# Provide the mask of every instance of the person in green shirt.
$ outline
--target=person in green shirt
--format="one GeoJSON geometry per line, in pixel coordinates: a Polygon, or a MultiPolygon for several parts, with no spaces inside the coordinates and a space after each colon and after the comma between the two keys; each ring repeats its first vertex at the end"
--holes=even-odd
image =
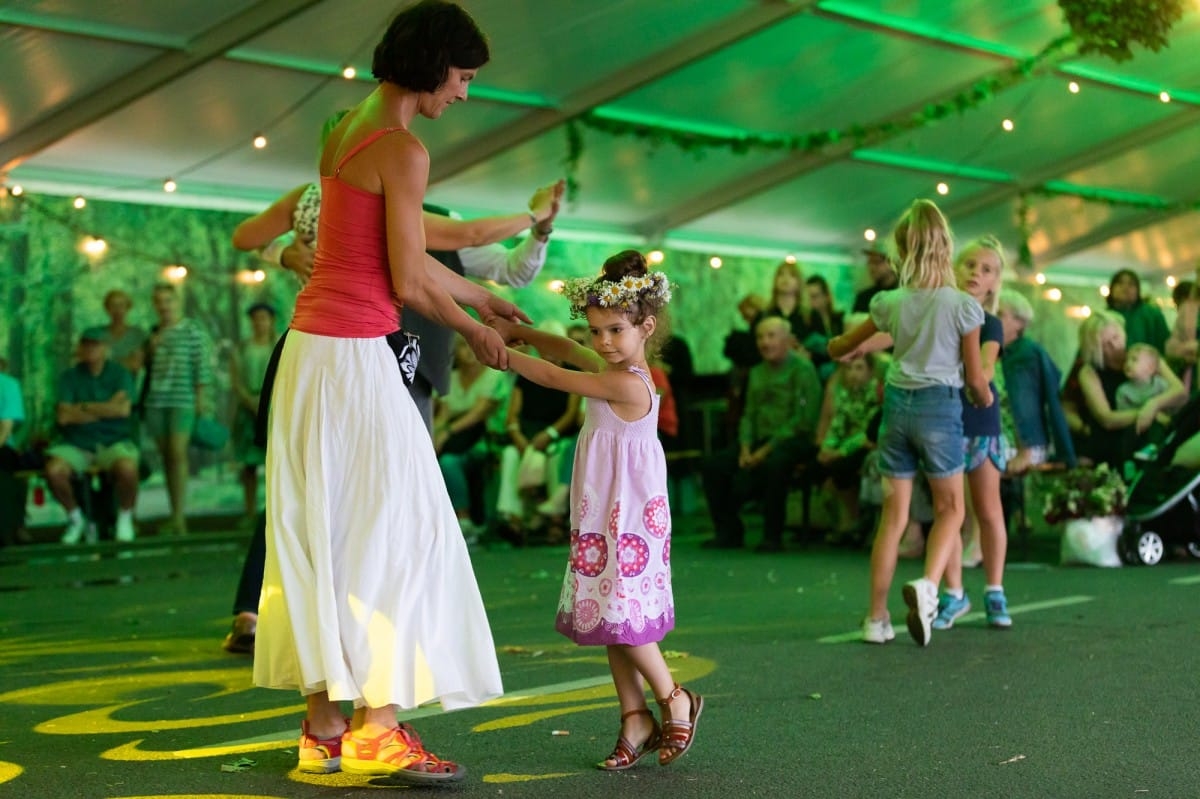
{"type": "Polygon", "coordinates": [[[783,549],[782,534],[786,519],[787,497],[797,463],[816,454],[815,434],[823,396],[822,383],[813,362],[794,351],[794,339],[788,319],[771,315],[756,324],[756,339],[763,361],[750,369],[745,398],[745,408],[739,424],[737,444],[709,458],[703,466],[703,485],[716,536],[702,545],[713,548],[741,548],[745,530],[739,515],[741,507],[753,497],[760,497],[763,515],[763,539],[757,551],[774,553],[783,549]]]}
{"type": "Polygon", "coordinates": [[[1151,345],[1161,354],[1166,354],[1166,344],[1171,334],[1162,312],[1157,306],[1143,299],[1140,293],[1140,280],[1136,273],[1128,269],[1122,269],[1115,273],[1111,279],[1107,301],[1109,309],[1120,315],[1125,321],[1126,346],[1142,343],[1151,345]]]}
{"type": "Polygon", "coordinates": [[[62,539],[64,544],[76,544],[91,531],[89,520],[84,517],[71,483],[72,477],[96,467],[109,473],[112,479],[118,507],[114,537],[119,541],[134,540],[133,512],[137,497],[139,451],[131,439],[132,376],[127,369],[109,359],[104,328],[90,328],[80,336],[77,363],[63,372],[59,380],[56,418],[60,433],[59,440],[46,451],[45,477],[51,492],[67,511],[68,523],[62,539]]]}

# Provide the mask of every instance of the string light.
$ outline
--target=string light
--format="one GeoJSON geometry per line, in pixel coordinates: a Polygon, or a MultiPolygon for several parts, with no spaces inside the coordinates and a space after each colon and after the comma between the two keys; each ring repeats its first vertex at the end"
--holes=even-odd
{"type": "Polygon", "coordinates": [[[950,188],[947,183],[943,182],[939,182],[936,187],[937,194],[944,196],[949,194],[950,188]]]}
{"type": "Polygon", "coordinates": [[[1177,282],[1176,276],[1170,275],[1166,277],[1165,282],[1168,287],[1173,289],[1177,286],[1177,282]]]}
{"type": "Polygon", "coordinates": [[[661,264],[665,257],[664,253],[660,250],[651,250],[647,255],[647,261],[653,265],[661,264]]]}
{"type": "Polygon", "coordinates": [[[1034,280],[1039,285],[1044,285],[1047,279],[1044,273],[1039,272],[1035,275],[1034,280]]]}
{"type": "Polygon", "coordinates": [[[1089,306],[1085,305],[1081,306],[1071,306],[1065,309],[1065,313],[1069,318],[1080,319],[1086,319],[1091,316],[1092,310],[1089,306]]]}
{"type": "Polygon", "coordinates": [[[548,282],[547,286],[550,291],[561,294],[565,286],[565,281],[561,279],[555,279],[548,282]]]}
{"type": "Polygon", "coordinates": [[[1054,302],[1059,302],[1062,298],[1062,293],[1060,289],[1056,288],[1050,288],[1045,291],[1043,295],[1047,300],[1054,302]]]}
{"type": "Polygon", "coordinates": [[[188,274],[187,267],[180,265],[171,265],[164,268],[162,273],[164,278],[171,282],[180,282],[186,278],[188,274]]]}
{"type": "Polygon", "coordinates": [[[177,187],[177,183],[173,179],[169,178],[164,181],[163,186],[163,190],[168,193],[172,193],[176,191],[177,187]]]}
{"type": "Polygon", "coordinates": [[[795,264],[797,261],[796,256],[791,254],[785,255],[784,261],[789,264],[795,264]]]}
{"type": "Polygon", "coordinates": [[[356,69],[350,65],[346,65],[342,70],[342,75],[345,79],[350,80],[354,79],[356,77],[357,73],[356,69]]]}
{"type": "Polygon", "coordinates": [[[1015,127],[1013,120],[1007,118],[1002,121],[1001,126],[1004,131],[1009,132],[1013,131],[1015,127]]]}
{"type": "Polygon", "coordinates": [[[1080,85],[1075,81],[1070,81],[1068,84],[1068,89],[1070,93],[1074,94],[1078,94],[1080,91],[1080,85]]]}
{"type": "Polygon", "coordinates": [[[86,205],[86,199],[81,195],[77,195],[73,200],[73,207],[78,210],[83,209],[86,205]]]}
{"type": "Polygon", "coordinates": [[[101,255],[107,250],[107,242],[102,238],[92,236],[88,236],[83,240],[82,247],[83,251],[88,255],[93,257],[101,255]]]}
{"type": "Polygon", "coordinates": [[[23,186],[19,184],[15,184],[9,189],[9,193],[14,197],[20,197],[24,192],[23,186]]]}
{"type": "Polygon", "coordinates": [[[1167,103],[1171,102],[1171,98],[1170,94],[1166,91],[1162,91],[1159,95],[1160,102],[1167,103]]]}
{"type": "Polygon", "coordinates": [[[718,256],[714,256],[709,259],[709,264],[712,269],[719,269],[722,267],[723,263],[722,259],[718,256]]]}
{"type": "Polygon", "coordinates": [[[1107,285],[1103,285],[1099,287],[1099,292],[1101,296],[1107,298],[1110,293],[1110,287],[1107,285]]]}
{"type": "Polygon", "coordinates": [[[267,145],[267,139],[264,134],[259,133],[254,137],[253,142],[253,146],[257,149],[264,149],[267,145]]]}
{"type": "MultiPolygon", "coordinates": [[[[247,285],[262,283],[266,277],[264,270],[251,270],[247,269],[239,271],[237,279],[241,283],[247,285]]],[[[177,267],[181,269],[184,267],[177,267]]]]}
{"type": "Polygon", "coordinates": [[[873,229],[869,228],[864,231],[864,239],[869,242],[874,242],[877,237],[877,232],[873,229]]]}

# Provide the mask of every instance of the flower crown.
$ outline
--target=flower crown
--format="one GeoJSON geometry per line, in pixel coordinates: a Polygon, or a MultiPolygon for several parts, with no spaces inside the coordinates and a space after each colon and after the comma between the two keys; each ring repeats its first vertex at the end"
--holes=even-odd
{"type": "Polygon", "coordinates": [[[566,281],[562,293],[571,303],[571,318],[579,318],[585,316],[588,307],[618,308],[628,310],[636,303],[648,302],[657,307],[665,306],[671,299],[670,283],[664,272],[657,271],[641,277],[628,275],[616,281],[610,281],[601,276],[597,278],[579,278],[566,281]]]}

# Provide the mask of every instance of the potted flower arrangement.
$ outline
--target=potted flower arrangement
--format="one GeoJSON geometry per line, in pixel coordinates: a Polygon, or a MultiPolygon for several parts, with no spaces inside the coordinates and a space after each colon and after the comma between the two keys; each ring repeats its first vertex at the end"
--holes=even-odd
{"type": "Polygon", "coordinates": [[[1062,563],[1079,563],[1101,566],[1121,566],[1121,559],[1118,553],[1117,544],[1121,534],[1128,493],[1127,487],[1120,475],[1104,464],[1094,467],[1072,469],[1044,483],[1043,513],[1047,522],[1053,524],[1064,523],[1061,550],[1062,563]]]}

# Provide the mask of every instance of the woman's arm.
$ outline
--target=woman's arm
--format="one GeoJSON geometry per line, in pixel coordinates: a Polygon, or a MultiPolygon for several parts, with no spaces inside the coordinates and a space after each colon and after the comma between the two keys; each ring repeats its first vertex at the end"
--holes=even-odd
{"type": "MultiPolygon", "coordinates": [[[[507,351],[498,333],[472,319],[455,301],[464,301],[448,290],[445,274],[471,286],[474,298],[490,294],[443,267],[426,254],[421,202],[426,187],[429,165],[428,153],[415,137],[402,135],[387,138],[392,150],[380,162],[379,175],[383,188],[389,262],[393,291],[399,304],[409,306],[432,322],[459,331],[485,366],[504,369],[507,365],[507,351]]],[[[487,308],[487,300],[478,300],[487,308]]]]}
{"type": "Polygon", "coordinates": [[[508,215],[462,220],[423,211],[423,217],[427,248],[434,250],[456,250],[469,247],[480,247],[514,237],[532,226],[542,223],[551,218],[562,195],[566,182],[560,181],[536,190],[529,203],[528,210],[508,215]]]}
{"type": "Polygon", "coordinates": [[[1099,376],[1093,366],[1085,364],[1079,369],[1078,380],[1085,404],[1091,416],[1105,430],[1119,430],[1134,424],[1137,419],[1138,411],[1132,410],[1122,411],[1114,410],[1104,392],[1099,376]]]}
{"type": "Polygon", "coordinates": [[[837,385],[840,379],[840,372],[836,372],[825,386],[820,413],[814,436],[814,445],[821,447],[829,430],[835,413],[834,402],[837,385]]]}
{"type": "Polygon", "coordinates": [[[295,188],[282,196],[265,210],[241,223],[235,228],[232,238],[233,246],[239,250],[248,251],[264,247],[280,236],[291,230],[293,226],[293,216],[301,196],[309,184],[305,184],[295,188]]]}

